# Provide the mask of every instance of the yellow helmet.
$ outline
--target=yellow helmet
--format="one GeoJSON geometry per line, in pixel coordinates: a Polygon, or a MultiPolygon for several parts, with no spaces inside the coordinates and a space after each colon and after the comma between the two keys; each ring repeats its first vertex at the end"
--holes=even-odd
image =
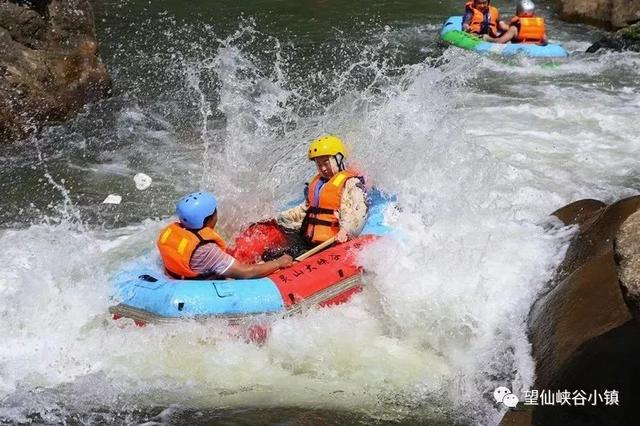
{"type": "Polygon", "coordinates": [[[341,139],[333,135],[325,135],[316,139],[310,144],[308,154],[309,161],[317,157],[329,155],[331,156],[335,156],[339,154],[346,158],[346,149],[341,139]]]}

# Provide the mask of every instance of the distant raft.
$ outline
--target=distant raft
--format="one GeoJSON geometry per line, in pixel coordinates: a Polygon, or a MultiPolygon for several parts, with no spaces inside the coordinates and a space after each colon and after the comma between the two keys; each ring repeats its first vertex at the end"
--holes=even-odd
{"type": "Polygon", "coordinates": [[[567,52],[561,45],[555,44],[549,44],[543,45],[523,43],[510,43],[502,44],[486,42],[480,37],[462,31],[462,16],[452,16],[447,19],[443,25],[441,32],[441,37],[444,41],[461,48],[474,51],[483,54],[494,54],[506,56],[521,55],[530,57],[549,58],[564,58],[568,56],[567,52]]]}

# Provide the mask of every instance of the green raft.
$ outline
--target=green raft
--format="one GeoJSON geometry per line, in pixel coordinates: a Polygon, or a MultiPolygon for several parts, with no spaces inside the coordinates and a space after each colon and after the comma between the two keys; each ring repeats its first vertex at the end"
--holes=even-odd
{"type": "Polygon", "coordinates": [[[551,43],[544,45],[528,43],[507,43],[503,44],[486,42],[480,37],[462,31],[462,16],[452,16],[445,21],[441,33],[441,37],[444,41],[461,48],[484,54],[495,54],[505,56],[523,55],[528,57],[551,58],[564,58],[568,56],[567,51],[560,45],[551,43]]]}

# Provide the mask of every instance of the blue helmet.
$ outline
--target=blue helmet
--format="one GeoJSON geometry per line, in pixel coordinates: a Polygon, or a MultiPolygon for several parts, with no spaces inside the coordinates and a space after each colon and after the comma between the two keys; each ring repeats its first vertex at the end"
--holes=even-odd
{"type": "Polygon", "coordinates": [[[195,192],[183,197],[178,203],[176,209],[176,213],[183,226],[188,229],[200,229],[204,227],[206,218],[212,215],[217,210],[217,200],[211,193],[205,192],[195,192]]]}

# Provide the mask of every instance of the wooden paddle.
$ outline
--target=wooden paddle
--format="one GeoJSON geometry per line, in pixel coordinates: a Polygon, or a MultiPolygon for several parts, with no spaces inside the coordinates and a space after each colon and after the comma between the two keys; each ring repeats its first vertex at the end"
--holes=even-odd
{"type": "Polygon", "coordinates": [[[294,260],[299,262],[315,254],[324,249],[332,244],[336,241],[336,236],[335,236],[331,238],[322,243],[297,257],[294,260]]]}

